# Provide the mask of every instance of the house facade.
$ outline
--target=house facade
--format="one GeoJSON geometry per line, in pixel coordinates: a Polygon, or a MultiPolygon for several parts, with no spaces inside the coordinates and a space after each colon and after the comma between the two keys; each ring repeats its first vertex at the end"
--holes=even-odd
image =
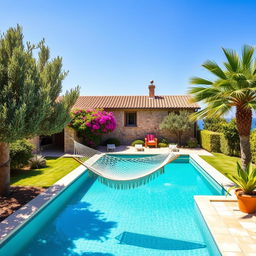
{"type": "MultiPolygon", "coordinates": [[[[158,137],[163,137],[167,139],[171,142],[176,142],[177,140],[174,134],[159,129],[159,125],[165,117],[171,112],[179,113],[180,110],[186,110],[192,113],[198,110],[199,106],[195,103],[191,103],[191,98],[187,95],[167,95],[161,96],[155,95],[155,86],[151,80],[151,84],[148,87],[148,96],[80,96],[72,109],[102,109],[113,112],[114,115],[117,121],[117,129],[111,133],[103,135],[103,140],[110,138],[116,138],[120,140],[121,144],[128,145],[133,141],[137,139],[144,139],[146,134],[153,133],[158,137]]],[[[79,140],[76,136],[76,134],[74,130],[68,127],[66,127],[63,132],[52,136],[52,143],[54,144],[62,145],[63,151],[66,153],[73,153],[73,142],[72,138],[79,140]]],[[[190,137],[196,137],[196,125],[194,125],[188,133],[182,138],[186,140],[190,137]]],[[[39,150],[43,140],[39,138],[34,138],[33,143],[38,151],[39,150]]]]}

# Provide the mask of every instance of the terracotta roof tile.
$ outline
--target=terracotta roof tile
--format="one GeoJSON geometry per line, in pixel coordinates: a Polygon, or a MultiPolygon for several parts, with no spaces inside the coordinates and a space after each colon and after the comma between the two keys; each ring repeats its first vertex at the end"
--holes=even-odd
{"type": "Polygon", "coordinates": [[[147,96],[80,96],[77,101],[73,107],[73,109],[94,109],[98,108],[111,109],[158,109],[181,108],[186,108],[195,109],[200,108],[198,104],[191,102],[191,97],[187,95],[166,95],[164,96],[157,96],[153,99],[151,99],[147,96]]]}

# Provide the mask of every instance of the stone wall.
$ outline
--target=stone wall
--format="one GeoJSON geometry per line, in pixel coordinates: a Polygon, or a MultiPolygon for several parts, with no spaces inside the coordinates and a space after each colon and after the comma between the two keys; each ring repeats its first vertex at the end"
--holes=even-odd
{"type": "Polygon", "coordinates": [[[76,131],[74,129],[67,126],[67,127],[64,128],[64,152],[67,153],[73,154],[74,152],[74,145],[73,138],[74,140],[78,140],[78,139],[76,135],[76,131]]]}
{"type": "Polygon", "coordinates": [[[33,153],[36,154],[40,152],[40,141],[39,136],[35,136],[37,137],[34,137],[30,139],[29,138],[29,142],[33,145],[33,153]]]}
{"type": "MultiPolygon", "coordinates": [[[[116,130],[109,134],[103,135],[103,140],[114,137],[120,140],[121,144],[128,145],[135,139],[144,139],[146,134],[150,133],[154,133],[158,137],[165,137],[170,142],[177,142],[177,139],[175,135],[170,133],[166,131],[161,131],[159,128],[159,124],[161,123],[165,116],[167,116],[169,112],[175,110],[116,110],[106,110],[108,111],[112,111],[117,121],[117,126],[116,130]],[[137,127],[125,127],[125,111],[130,112],[137,112],[137,127]]],[[[194,137],[194,125],[190,132],[183,137],[183,142],[187,140],[190,137],[194,137]]]]}
{"type": "MultiPolygon", "coordinates": [[[[167,116],[169,112],[175,110],[113,110],[109,109],[106,111],[112,111],[114,114],[117,121],[117,126],[116,130],[109,134],[103,135],[103,141],[109,138],[118,138],[123,145],[130,145],[133,140],[138,139],[144,139],[146,134],[150,133],[154,133],[158,138],[162,137],[166,138],[170,142],[176,143],[177,139],[175,135],[170,133],[166,131],[161,131],[159,128],[159,124],[161,123],[165,116],[167,116]],[[137,127],[129,127],[125,126],[125,112],[137,112],[137,127]]],[[[76,135],[76,131],[69,127],[64,128],[64,152],[73,154],[74,150],[74,144],[72,139],[79,141],[79,139],[76,135]]],[[[29,141],[35,146],[35,153],[38,153],[39,149],[39,137],[35,137],[29,141]]],[[[194,137],[194,127],[191,127],[191,131],[183,137],[183,143],[190,137],[194,137]]]]}

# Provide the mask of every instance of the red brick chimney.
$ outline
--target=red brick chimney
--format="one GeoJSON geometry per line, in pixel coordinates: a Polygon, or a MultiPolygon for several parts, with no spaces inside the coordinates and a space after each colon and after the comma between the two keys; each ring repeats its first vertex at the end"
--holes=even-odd
{"type": "Polygon", "coordinates": [[[150,85],[148,86],[149,90],[149,98],[154,99],[155,97],[155,87],[154,82],[152,79],[150,82],[150,85]]]}

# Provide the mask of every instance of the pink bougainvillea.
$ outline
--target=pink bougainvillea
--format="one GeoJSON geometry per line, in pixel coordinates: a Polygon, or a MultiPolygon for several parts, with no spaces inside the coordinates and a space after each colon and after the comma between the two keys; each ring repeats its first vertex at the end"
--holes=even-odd
{"type": "Polygon", "coordinates": [[[87,110],[75,109],[71,114],[72,120],[69,125],[70,127],[74,128],[77,132],[78,136],[83,138],[84,142],[85,143],[90,146],[93,147],[97,146],[100,142],[101,138],[101,135],[114,131],[116,127],[116,120],[112,112],[105,112],[107,111],[96,109],[98,110],[87,110]]]}

